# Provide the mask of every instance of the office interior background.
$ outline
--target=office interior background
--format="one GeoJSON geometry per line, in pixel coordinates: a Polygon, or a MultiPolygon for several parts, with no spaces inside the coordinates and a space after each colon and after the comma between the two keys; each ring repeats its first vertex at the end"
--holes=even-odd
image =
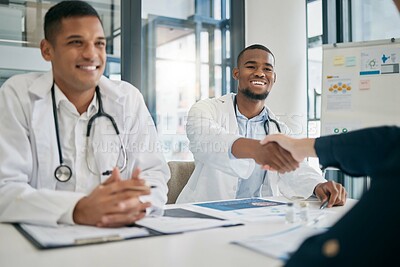
{"type": "MultiPolygon", "coordinates": [[[[159,132],[166,160],[192,160],[185,132],[186,115],[189,109],[198,100],[237,91],[235,82],[231,77],[231,72],[236,63],[236,55],[247,45],[259,43],[268,47],[275,53],[277,80],[267,103],[280,119],[288,124],[298,137],[316,137],[320,135],[322,52],[322,44],[365,41],[400,37],[400,17],[390,0],[178,0],[97,0],[88,2],[94,6],[101,16],[107,40],[108,61],[105,73],[109,78],[131,82],[141,91],[159,132]]],[[[43,18],[47,10],[58,1],[44,1],[0,0],[0,86],[12,75],[33,71],[47,71],[51,66],[41,58],[39,47],[40,41],[43,37],[43,18]]],[[[345,180],[346,176],[337,171],[327,173],[327,178],[337,180],[345,185],[351,197],[358,198],[368,186],[368,179],[345,180]]],[[[318,169],[318,160],[310,162],[318,169]]]]}

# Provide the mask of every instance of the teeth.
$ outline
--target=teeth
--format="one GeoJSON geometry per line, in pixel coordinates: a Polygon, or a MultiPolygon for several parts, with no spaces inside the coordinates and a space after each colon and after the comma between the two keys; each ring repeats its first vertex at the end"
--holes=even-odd
{"type": "Polygon", "coordinates": [[[78,66],[82,69],[87,70],[95,70],[96,68],[96,66],[78,66]]]}
{"type": "Polygon", "coordinates": [[[253,81],[252,83],[256,85],[263,85],[266,83],[259,81],[253,81]]]}

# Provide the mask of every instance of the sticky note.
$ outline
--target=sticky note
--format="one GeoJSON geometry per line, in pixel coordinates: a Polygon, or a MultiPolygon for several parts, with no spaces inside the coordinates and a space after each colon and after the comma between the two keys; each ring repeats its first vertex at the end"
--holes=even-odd
{"type": "Polygon", "coordinates": [[[362,90],[366,90],[370,89],[370,80],[360,80],[359,85],[359,89],[362,90]]]}
{"type": "Polygon", "coordinates": [[[345,61],[345,57],[343,56],[335,56],[333,62],[333,63],[335,66],[344,65],[345,61]]]}
{"type": "Polygon", "coordinates": [[[354,56],[348,56],[350,57],[346,57],[346,59],[345,66],[349,67],[357,65],[356,64],[356,57],[354,56]]]}

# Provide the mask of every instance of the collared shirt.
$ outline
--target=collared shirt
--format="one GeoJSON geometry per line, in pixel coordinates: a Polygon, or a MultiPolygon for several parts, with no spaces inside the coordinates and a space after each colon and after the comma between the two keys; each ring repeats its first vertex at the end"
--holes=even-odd
{"type": "MultiPolygon", "coordinates": [[[[256,165],[253,172],[248,179],[239,178],[237,187],[236,198],[260,197],[261,193],[261,189],[263,184],[268,189],[264,188],[264,192],[267,192],[266,195],[272,195],[272,191],[269,185],[268,180],[266,181],[264,180],[269,178],[267,176],[267,171],[263,170],[259,165],[256,165]]],[[[265,107],[263,109],[260,114],[250,119],[241,114],[236,104],[236,112],[237,120],[238,124],[239,134],[244,137],[249,138],[260,140],[264,138],[266,134],[265,132],[264,125],[265,122],[268,118],[268,113],[265,107]]]]}
{"type": "Polygon", "coordinates": [[[71,168],[72,172],[71,179],[67,182],[57,182],[56,189],[58,190],[84,192],[91,192],[100,182],[100,177],[91,173],[86,164],[86,132],[89,119],[98,111],[97,95],[95,94],[86,112],[79,114],[76,108],[67,98],[55,84],[55,96],[59,128],[58,133],[62,149],[63,163],[71,168]],[[77,183],[76,177],[86,177],[86,179],[79,179],[77,183]]]}

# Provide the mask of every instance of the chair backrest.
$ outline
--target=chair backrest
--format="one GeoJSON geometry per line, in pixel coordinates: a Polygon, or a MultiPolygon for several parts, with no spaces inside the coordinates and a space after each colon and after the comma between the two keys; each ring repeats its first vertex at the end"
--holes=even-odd
{"type": "Polygon", "coordinates": [[[168,164],[171,173],[171,177],[167,184],[169,189],[168,193],[168,197],[167,204],[174,204],[177,198],[184,187],[187,183],[190,177],[194,170],[195,166],[193,161],[186,162],[188,161],[169,161],[168,164]]]}

